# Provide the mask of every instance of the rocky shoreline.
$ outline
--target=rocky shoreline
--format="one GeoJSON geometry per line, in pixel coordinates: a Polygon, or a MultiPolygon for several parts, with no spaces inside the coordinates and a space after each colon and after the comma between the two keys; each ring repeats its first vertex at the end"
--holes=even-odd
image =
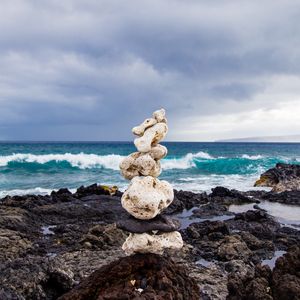
{"type": "MultiPolygon", "coordinates": [[[[293,260],[299,259],[300,233],[296,228],[282,226],[277,220],[259,207],[259,201],[266,199],[298,206],[300,202],[300,191],[284,191],[284,197],[280,197],[280,193],[257,191],[244,193],[217,186],[210,194],[175,191],[175,199],[163,215],[178,218],[182,224],[180,231],[185,244],[181,251],[166,251],[165,256],[171,257],[176,264],[184,266],[199,286],[200,299],[262,299],[298,299],[300,293],[299,262],[293,260]],[[229,212],[230,205],[247,203],[257,204],[255,209],[240,213],[229,212]],[[288,253],[279,258],[273,271],[267,265],[261,266],[262,261],[273,258],[277,251],[288,253]],[[275,284],[280,273],[285,274],[280,280],[281,288],[275,284]],[[290,268],[285,268],[285,260],[289,260],[290,268]],[[187,226],[182,226],[187,221],[187,226]]],[[[116,228],[116,222],[128,219],[128,215],[121,205],[120,198],[122,193],[117,190],[94,184],[88,187],[81,187],[73,194],[65,188],[46,196],[33,195],[6,197],[0,201],[0,299],[56,299],[74,288],[85,278],[100,268],[124,256],[121,246],[127,236],[125,231],[116,228]]],[[[142,293],[139,299],[152,299],[143,297],[142,293]]]]}

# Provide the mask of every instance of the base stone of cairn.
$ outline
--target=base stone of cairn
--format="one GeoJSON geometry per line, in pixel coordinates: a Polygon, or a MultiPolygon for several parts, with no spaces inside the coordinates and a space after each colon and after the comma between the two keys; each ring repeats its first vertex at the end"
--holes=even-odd
{"type": "Polygon", "coordinates": [[[132,131],[138,137],[133,141],[138,151],[131,154],[124,159],[120,164],[120,170],[122,175],[127,179],[131,180],[130,185],[124,193],[121,200],[123,208],[134,218],[125,223],[117,224],[118,228],[125,229],[131,233],[121,248],[129,255],[136,253],[149,253],[162,254],[165,249],[180,249],[183,245],[182,237],[178,231],[176,231],[179,227],[172,222],[162,218],[154,220],[161,212],[171,204],[174,198],[173,187],[166,181],[157,179],[161,172],[161,167],[160,160],[167,155],[167,148],[159,144],[165,137],[168,131],[167,121],[164,108],[154,112],[152,117],[147,119],[140,125],[133,128],[132,131]],[[139,230],[134,230],[136,225],[139,230]],[[161,226],[158,226],[159,221],[161,226]]]}
{"type": "Polygon", "coordinates": [[[189,277],[187,269],[181,265],[175,264],[171,259],[167,259],[159,255],[151,254],[135,254],[135,255],[124,257],[107,265],[102,267],[83,280],[79,285],[58,299],[61,300],[104,300],[131,299],[148,300],[152,299],[161,300],[199,300],[199,288],[195,280],[189,277]]]}

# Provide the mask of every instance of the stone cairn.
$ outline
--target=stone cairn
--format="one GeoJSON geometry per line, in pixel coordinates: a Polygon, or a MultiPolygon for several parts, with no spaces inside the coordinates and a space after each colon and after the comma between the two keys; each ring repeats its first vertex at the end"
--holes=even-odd
{"type": "Polygon", "coordinates": [[[152,118],[148,118],[140,125],[132,129],[133,134],[139,136],[133,141],[138,151],[131,154],[124,159],[120,164],[120,168],[121,174],[127,179],[132,181],[124,193],[121,200],[123,208],[130,214],[127,218],[122,220],[117,223],[118,227],[131,233],[124,243],[122,248],[128,256],[135,253],[149,253],[162,254],[164,250],[168,248],[175,249],[180,249],[183,245],[182,237],[178,231],[180,225],[179,221],[170,218],[159,214],[171,204],[174,198],[174,194],[172,186],[166,181],[157,179],[161,172],[161,167],[160,160],[167,155],[167,148],[158,143],[164,139],[168,130],[167,121],[164,108],[154,112],[152,118]]]}

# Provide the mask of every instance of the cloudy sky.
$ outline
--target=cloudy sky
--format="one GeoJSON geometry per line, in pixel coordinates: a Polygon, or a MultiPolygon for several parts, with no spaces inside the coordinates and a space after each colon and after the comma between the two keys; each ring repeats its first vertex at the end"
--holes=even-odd
{"type": "Polygon", "coordinates": [[[170,128],[169,140],[209,141],[219,139],[255,136],[300,134],[300,2],[292,0],[254,0],[248,1],[192,0],[49,0],[1,0],[0,19],[0,140],[132,140],[130,129],[156,109],[162,107],[167,109],[170,128]]]}

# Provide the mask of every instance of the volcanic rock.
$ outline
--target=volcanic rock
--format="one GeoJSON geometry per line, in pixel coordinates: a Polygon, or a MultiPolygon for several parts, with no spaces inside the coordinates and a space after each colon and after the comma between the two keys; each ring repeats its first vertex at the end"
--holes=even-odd
{"type": "Polygon", "coordinates": [[[300,165],[292,164],[277,163],[275,168],[270,169],[265,172],[261,175],[259,180],[256,181],[254,186],[272,187],[272,191],[277,192],[281,192],[291,190],[300,190],[300,165]]]}
{"type": "Polygon", "coordinates": [[[174,263],[172,260],[153,254],[138,254],[132,256],[126,257],[114,262],[99,269],[93,273],[72,290],[59,298],[59,300],[93,300],[138,299],[143,300],[150,299],[163,300],[167,299],[182,300],[186,299],[193,300],[199,300],[199,289],[195,280],[189,277],[187,269],[174,263]]]}
{"type": "Polygon", "coordinates": [[[230,189],[220,186],[218,186],[214,188],[213,187],[212,192],[209,196],[214,203],[220,203],[224,205],[239,204],[256,202],[256,201],[238,191],[233,189],[229,190],[230,189]]]}
{"type": "Polygon", "coordinates": [[[85,187],[83,186],[79,187],[74,195],[79,198],[92,195],[116,195],[118,194],[118,190],[116,186],[111,186],[113,187],[102,185],[92,184],[92,185],[85,187]]]}
{"type": "Polygon", "coordinates": [[[277,193],[275,192],[268,192],[261,195],[261,199],[264,200],[265,200],[272,202],[276,202],[291,205],[300,205],[300,190],[294,190],[290,191],[286,191],[277,193]]]}
{"type": "Polygon", "coordinates": [[[163,232],[169,232],[178,230],[180,227],[180,222],[167,216],[159,215],[152,219],[146,221],[137,219],[129,215],[127,219],[123,219],[118,221],[117,223],[117,227],[132,233],[140,233],[156,231],[163,232]]]}
{"type": "Polygon", "coordinates": [[[278,300],[280,299],[284,300],[293,299],[300,299],[300,245],[290,248],[288,253],[277,259],[274,270],[273,269],[272,283],[274,299],[278,300]]]}
{"type": "Polygon", "coordinates": [[[241,276],[238,274],[233,274],[229,275],[228,284],[228,288],[229,294],[227,298],[229,300],[265,299],[270,300],[281,300],[300,299],[300,246],[295,246],[290,249],[288,253],[277,259],[273,273],[268,266],[257,265],[254,273],[248,272],[245,276],[241,276]]]}

